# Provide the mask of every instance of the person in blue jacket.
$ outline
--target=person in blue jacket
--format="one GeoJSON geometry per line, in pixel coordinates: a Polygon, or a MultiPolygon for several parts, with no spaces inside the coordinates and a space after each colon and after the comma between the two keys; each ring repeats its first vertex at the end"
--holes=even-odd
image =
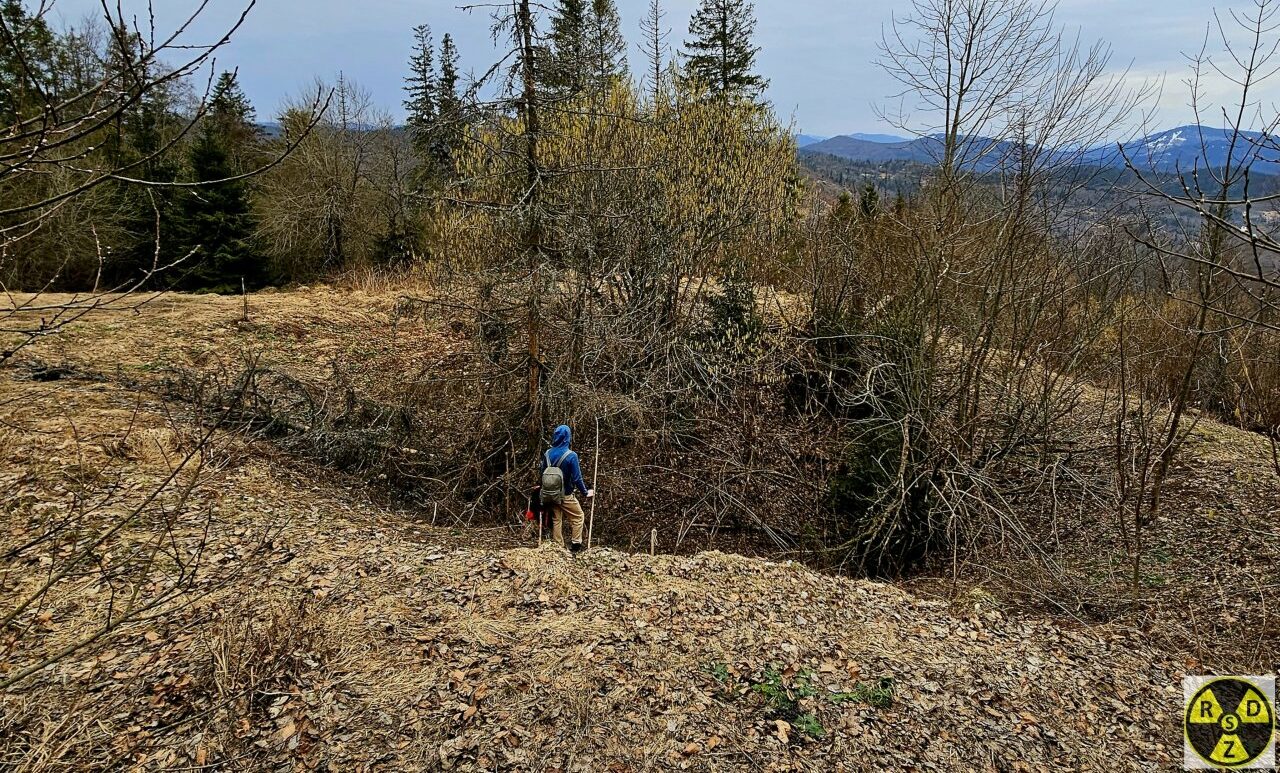
{"type": "Polygon", "coordinates": [[[553,538],[557,544],[564,547],[563,524],[566,514],[569,521],[571,539],[570,550],[576,553],[583,549],[582,539],[585,516],[583,509],[576,496],[579,491],[588,499],[594,496],[594,490],[587,487],[582,477],[580,460],[576,452],[570,450],[571,430],[566,424],[556,428],[552,436],[552,447],[542,456],[540,472],[545,471],[549,462],[561,469],[565,482],[565,497],[563,503],[551,506],[553,517],[553,538]]]}

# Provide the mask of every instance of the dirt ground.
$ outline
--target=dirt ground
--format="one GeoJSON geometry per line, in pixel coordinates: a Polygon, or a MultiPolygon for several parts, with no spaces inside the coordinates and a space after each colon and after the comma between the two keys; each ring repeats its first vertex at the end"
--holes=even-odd
{"type": "Polygon", "coordinates": [[[1151,526],[1141,603],[1117,601],[1129,567],[1119,540],[1089,528],[1085,508],[1065,508],[1045,535],[1079,591],[1075,605],[1040,603],[1017,582],[1017,561],[970,566],[955,577],[918,578],[900,587],[819,574],[800,565],[717,553],[653,556],[598,549],[575,560],[520,527],[399,505],[367,478],[344,475],[194,419],[189,409],[142,385],[162,380],[168,367],[209,368],[253,353],[275,367],[320,378],[335,357],[364,364],[351,375],[361,392],[388,397],[395,386],[380,375],[460,362],[460,330],[404,322],[395,295],[320,288],[253,296],[247,324],[238,299],[166,295],[133,314],[95,317],[21,354],[0,378],[0,615],[18,608],[76,555],[85,557],[46,594],[0,629],[0,681],[31,672],[0,695],[0,766],[7,769],[440,770],[1174,770],[1181,764],[1181,676],[1211,667],[1275,668],[1280,490],[1262,439],[1203,420],[1160,522],[1151,526]]]}

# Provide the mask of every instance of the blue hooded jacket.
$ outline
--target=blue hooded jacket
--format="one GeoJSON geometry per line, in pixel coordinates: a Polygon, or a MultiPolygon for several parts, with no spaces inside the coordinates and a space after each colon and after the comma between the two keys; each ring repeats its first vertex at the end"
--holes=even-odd
{"type": "Polygon", "coordinates": [[[550,456],[550,461],[561,469],[565,480],[565,495],[569,496],[578,491],[585,495],[588,489],[582,477],[578,455],[569,449],[571,438],[571,429],[564,424],[556,428],[552,436],[552,446],[548,452],[544,453],[541,462],[541,471],[545,471],[548,466],[548,456],[550,456]]]}

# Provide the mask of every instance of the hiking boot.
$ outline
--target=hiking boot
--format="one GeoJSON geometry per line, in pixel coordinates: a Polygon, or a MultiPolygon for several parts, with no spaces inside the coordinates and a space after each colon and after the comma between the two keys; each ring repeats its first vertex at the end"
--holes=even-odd
{"type": "Polygon", "coordinates": [[[575,542],[570,544],[570,551],[572,555],[577,555],[585,550],[584,544],[575,542]]]}

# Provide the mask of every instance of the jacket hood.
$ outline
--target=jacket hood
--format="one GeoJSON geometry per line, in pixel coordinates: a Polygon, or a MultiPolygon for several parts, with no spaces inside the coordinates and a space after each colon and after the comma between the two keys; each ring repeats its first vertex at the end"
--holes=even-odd
{"type": "Polygon", "coordinates": [[[570,445],[571,439],[571,429],[566,425],[561,425],[554,430],[552,437],[552,448],[566,448],[570,445]]]}

